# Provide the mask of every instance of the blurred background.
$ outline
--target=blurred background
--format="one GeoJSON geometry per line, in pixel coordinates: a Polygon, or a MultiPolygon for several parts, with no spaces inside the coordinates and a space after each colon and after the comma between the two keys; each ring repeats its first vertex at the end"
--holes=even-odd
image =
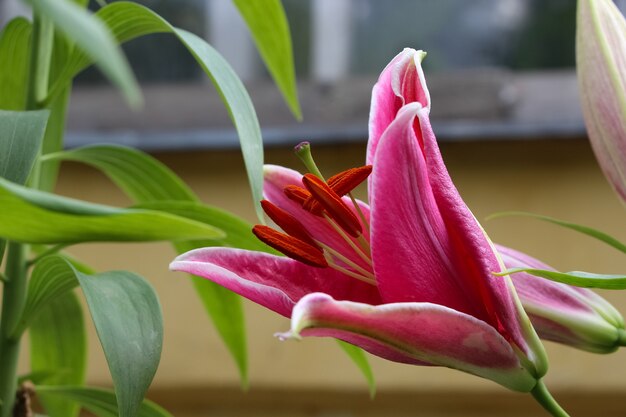
{"type": "MultiPolygon", "coordinates": [[[[451,175],[469,207],[481,221],[491,213],[507,210],[531,211],[591,226],[625,239],[624,209],[603,178],[587,142],[579,104],[574,65],[575,0],[282,0],[290,22],[304,121],[295,122],[263,66],[244,25],[229,0],[141,0],[146,5],[177,26],[204,36],[224,55],[247,85],[263,128],[267,162],[301,169],[290,148],[302,140],[311,140],[318,165],[329,175],[364,162],[371,86],[388,61],[406,46],[428,51],[424,66],[431,93],[433,124],[451,175]]],[[[166,271],[174,254],[166,244],[126,245],[92,244],[75,247],[72,252],[99,270],[129,269],[148,277],[157,289],[163,304],[166,334],[162,362],[149,396],[180,417],[211,416],[544,416],[529,396],[511,393],[490,382],[443,368],[406,367],[371,357],[379,388],[377,399],[370,402],[363,377],[330,339],[280,343],[272,334],[288,328],[288,321],[247,302],[251,389],[246,394],[240,390],[237,371],[185,276],[166,271]]],[[[171,167],[208,203],[223,207],[253,222],[255,218],[236,134],[216,92],[186,50],[170,35],[154,35],[127,43],[125,50],[143,86],[146,106],[134,114],[97,71],[90,68],[79,77],[69,109],[67,145],[72,147],[101,142],[125,144],[147,150],[171,167]]],[[[546,381],[564,407],[577,416],[626,416],[626,351],[602,357],[546,343],[552,366],[546,381]]],[[[573,233],[529,219],[505,218],[482,222],[493,240],[536,256],[558,269],[616,273],[626,271],[626,261],[618,252],[573,233]]],[[[114,205],[130,204],[103,176],[83,166],[68,164],[62,168],[59,193],[114,205]]],[[[110,380],[104,359],[91,328],[89,383],[108,386],[110,380]]],[[[20,0],[0,0],[0,24],[26,11],[20,0]]],[[[626,292],[602,293],[626,313],[626,292]]],[[[626,11],[626,0],[617,0],[619,7],[626,11]]]]}

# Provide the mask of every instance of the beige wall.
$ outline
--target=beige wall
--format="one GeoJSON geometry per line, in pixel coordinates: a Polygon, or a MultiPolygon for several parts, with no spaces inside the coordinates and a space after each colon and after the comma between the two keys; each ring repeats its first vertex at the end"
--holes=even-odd
{"type": "MultiPolygon", "coordinates": [[[[442,151],[452,176],[467,204],[481,220],[490,213],[506,210],[532,211],[586,224],[613,233],[616,237],[626,240],[624,221],[626,213],[604,180],[586,143],[573,141],[505,142],[443,144],[442,151]]],[[[165,344],[160,368],[155,381],[155,387],[184,386],[237,386],[238,379],[235,367],[221,344],[185,276],[168,272],[167,266],[174,254],[166,244],[92,244],[75,247],[71,251],[99,270],[126,269],[135,271],[150,279],[157,289],[162,301],[165,321],[165,344]]],[[[282,386],[311,389],[366,389],[361,377],[331,340],[311,339],[300,342],[280,342],[271,335],[288,328],[287,320],[250,303],[246,303],[250,358],[250,377],[253,388],[261,389],[282,386]]],[[[617,273],[626,271],[626,258],[615,251],[571,232],[530,219],[504,218],[482,223],[493,240],[528,252],[563,270],[575,269],[617,273]]],[[[205,202],[220,206],[253,221],[254,217],[240,156],[234,152],[200,152],[160,155],[161,159],[183,177],[205,202]]],[[[595,355],[547,344],[552,369],[547,379],[553,390],[626,390],[626,350],[607,356],[595,355]]],[[[380,390],[500,390],[493,383],[446,369],[403,366],[372,358],[380,390]]],[[[103,177],[90,169],[68,164],[63,167],[59,191],[64,194],[99,202],[124,205],[128,201],[103,177]]],[[[330,174],[361,163],[364,157],[364,145],[314,148],[316,159],[324,172],[330,174]]],[[[92,329],[90,329],[91,360],[88,379],[94,384],[106,384],[109,379],[104,360],[92,329]]],[[[266,161],[300,168],[289,149],[271,149],[266,152],[266,161]]],[[[626,313],[626,292],[605,295],[626,313]]]]}

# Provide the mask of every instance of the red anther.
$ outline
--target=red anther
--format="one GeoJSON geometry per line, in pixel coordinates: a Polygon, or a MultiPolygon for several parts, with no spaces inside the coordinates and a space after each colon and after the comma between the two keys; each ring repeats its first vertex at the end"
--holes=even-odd
{"type": "Polygon", "coordinates": [[[322,215],[322,208],[315,200],[312,196],[310,192],[303,188],[293,185],[288,185],[282,190],[289,199],[298,203],[307,211],[308,211],[315,215],[320,216],[322,215]]]}
{"type": "Polygon", "coordinates": [[[349,169],[335,175],[328,179],[327,183],[337,195],[342,196],[346,195],[368,178],[372,171],[372,165],[363,166],[349,169]]]}
{"type": "Polygon", "coordinates": [[[320,249],[319,245],[315,242],[302,223],[286,211],[280,208],[267,200],[262,200],[261,203],[263,209],[268,216],[286,233],[320,249]]]}
{"type": "Polygon", "coordinates": [[[353,237],[357,237],[361,234],[362,230],[361,224],[353,212],[343,201],[340,196],[336,193],[324,182],[316,176],[312,174],[305,174],[303,178],[303,183],[307,189],[315,199],[324,209],[329,216],[345,231],[353,237]]]}
{"type": "Polygon", "coordinates": [[[253,227],[252,231],[258,239],[289,257],[296,260],[311,266],[324,268],[329,266],[324,256],[323,251],[297,238],[277,231],[267,226],[257,225],[253,227]]]}

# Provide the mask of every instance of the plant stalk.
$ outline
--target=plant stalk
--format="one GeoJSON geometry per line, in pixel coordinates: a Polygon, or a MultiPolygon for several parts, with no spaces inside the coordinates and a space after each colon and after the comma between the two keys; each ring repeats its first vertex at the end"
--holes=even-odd
{"type": "Polygon", "coordinates": [[[536,385],[531,392],[532,396],[536,399],[539,404],[554,417],[569,417],[569,415],[556,401],[552,396],[545,385],[542,380],[539,380],[536,385]]]}
{"type": "MultiPolygon", "coordinates": [[[[27,289],[27,257],[29,249],[28,245],[15,242],[8,242],[7,258],[5,270],[5,278],[2,301],[2,312],[0,318],[0,417],[12,417],[17,389],[17,366],[20,350],[20,337],[14,338],[13,332],[19,321],[26,301],[27,289]]],[[[26,110],[37,110],[42,108],[42,101],[47,95],[54,31],[51,21],[34,13],[33,18],[33,29],[31,38],[30,63],[28,75],[28,91],[26,101],[26,110]]],[[[36,188],[39,183],[39,168],[40,162],[36,161],[30,176],[30,186],[36,188]]]]}
{"type": "Polygon", "coordinates": [[[11,335],[20,318],[25,303],[27,286],[25,261],[27,248],[24,244],[9,242],[8,247],[6,270],[7,281],[5,281],[2,302],[2,319],[0,323],[0,398],[2,402],[0,410],[0,417],[7,417],[11,416],[17,388],[17,365],[20,347],[20,338],[14,339],[11,335]]]}

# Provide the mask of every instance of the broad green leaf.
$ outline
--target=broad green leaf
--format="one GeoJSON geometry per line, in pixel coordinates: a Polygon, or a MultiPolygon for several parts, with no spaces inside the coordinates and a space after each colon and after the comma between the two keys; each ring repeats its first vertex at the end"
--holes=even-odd
{"type": "Polygon", "coordinates": [[[561,226],[578,232],[599,240],[621,252],[626,253],[626,245],[615,238],[603,232],[590,227],[573,223],[542,215],[526,212],[503,212],[494,214],[488,217],[488,219],[510,216],[518,216],[529,217],[537,219],[561,226]]]}
{"type": "Polygon", "coordinates": [[[222,232],[208,225],[161,212],[133,209],[122,209],[79,201],[21,187],[0,179],[0,205],[2,212],[0,219],[0,236],[15,241],[31,243],[73,243],[89,241],[146,241],[204,239],[220,238],[224,236],[222,232]]]}
{"type": "MultiPolygon", "coordinates": [[[[118,409],[115,394],[111,391],[97,388],[72,386],[42,386],[35,386],[35,390],[38,395],[43,394],[50,397],[54,396],[65,401],[70,401],[79,404],[92,413],[99,417],[118,417],[118,409]]],[[[170,413],[150,400],[144,400],[141,404],[136,415],[138,417],[173,417],[170,413]]]]}
{"type": "MultiPolygon", "coordinates": [[[[118,42],[122,43],[144,35],[155,33],[172,33],[181,41],[212,81],[223,100],[238,133],[257,214],[260,220],[264,222],[260,202],[262,198],[263,162],[263,150],[260,126],[251,100],[242,82],[224,58],[201,38],[189,32],[174,27],[151,10],[135,3],[120,1],[108,5],[97,12],[97,16],[108,26],[118,42]]],[[[66,86],[74,76],[91,63],[90,58],[76,49],[57,84],[66,86]]]]}
{"type": "MultiPolygon", "coordinates": [[[[102,71],[123,93],[131,106],[137,107],[141,105],[142,100],[140,91],[131,69],[110,31],[102,22],[80,6],[68,0],[25,0],[32,6],[35,11],[48,18],[53,22],[56,28],[77,45],[102,71]]],[[[66,88],[64,84],[61,88],[66,88]]]]}
{"type": "MultiPolygon", "coordinates": [[[[77,297],[73,292],[67,292],[62,296],[48,303],[34,321],[29,329],[31,357],[31,370],[34,374],[49,373],[46,384],[51,385],[80,385],[84,383],[87,360],[87,342],[82,309],[77,297]]],[[[49,417],[74,417],[78,415],[79,408],[74,404],[42,393],[39,397],[49,417]]]]}
{"type": "Polygon", "coordinates": [[[19,184],[25,184],[41,146],[49,114],[47,110],[41,111],[18,112],[8,111],[0,111],[0,177],[19,184]]]}
{"type": "Polygon", "coordinates": [[[500,273],[494,274],[499,276],[504,275],[525,272],[535,276],[570,285],[579,287],[592,288],[598,288],[615,290],[626,289],[626,275],[597,274],[579,271],[563,272],[529,268],[512,268],[500,273]]]}
{"type": "Polygon", "coordinates": [[[16,111],[25,110],[28,86],[27,82],[30,57],[30,40],[32,29],[31,23],[24,18],[19,17],[12,20],[6,25],[0,34],[0,109],[5,110],[12,110],[16,111]]]}
{"type": "Polygon", "coordinates": [[[18,327],[13,333],[18,337],[49,304],[69,292],[78,285],[74,269],[70,263],[62,257],[57,255],[52,255],[44,258],[37,262],[28,284],[28,289],[26,302],[18,327]]]}
{"type": "Polygon", "coordinates": [[[156,159],[140,151],[131,148],[114,145],[92,145],[50,155],[46,159],[44,166],[53,161],[65,160],[78,162],[89,165],[103,172],[130,197],[134,200],[140,202],[156,200],[198,200],[192,190],[172,171],[156,159]]]}
{"type": "Polygon", "coordinates": [[[160,303],[152,286],[142,277],[127,271],[112,271],[88,276],[77,271],[76,275],[84,294],[113,379],[119,410],[119,417],[135,417],[147,390],[156,372],[161,354],[163,335],[163,327],[160,303]]]}
{"type": "MultiPolygon", "coordinates": [[[[51,158],[58,160],[72,160],[90,165],[102,171],[132,199],[140,203],[141,208],[165,212],[204,223],[224,226],[225,238],[214,241],[205,241],[180,242],[174,245],[179,253],[204,246],[223,245],[251,249],[263,250],[264,245],[251,234],[251,225],[238,217],[216,208],[202,205],[195,194],[167,167],[152,157],[139,151],[125,147],[104,145],[96,145],[58,153],[51,158]]],[[[247,358],[244,314],[239,296],[209,281],[198,278],[192,278],[193,285],[208,314],[237,365],[244,385],[247,380],[247,358]]]]}
{"type": "Polygon", "coordinates": [[[370,397],[374,399],[376,392],[376,385],[375,378],[366,355],[363,350],[351,344],[338,340],[337,343],[356,365],[367,381],[369,387],[370,397]]]}
{"type": "Polygon", "coordinates": [[[294,64],[290,31],[287,19],[282,4],[280,0],[232,0],[245,21],[257,46],[259,52],[272,76],[295,117],[300,120],[302,116],[298,99],[294,64]]]}

